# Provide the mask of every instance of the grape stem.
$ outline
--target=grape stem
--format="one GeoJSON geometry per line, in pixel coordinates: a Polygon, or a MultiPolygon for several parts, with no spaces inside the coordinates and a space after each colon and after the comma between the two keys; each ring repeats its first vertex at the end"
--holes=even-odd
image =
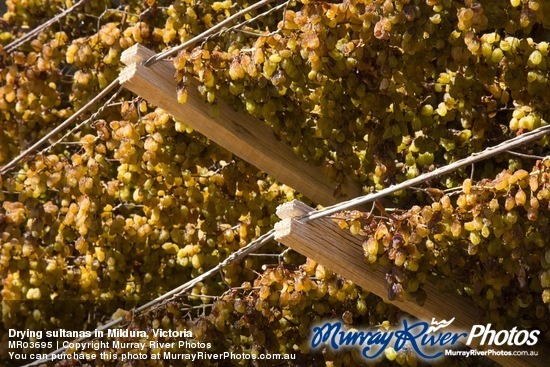
{"type": "Polygon", "coordinates": [[[544,159],[545,159],[545,157],[536,155],[526,154],[513,151],[507,151],[507,153],[524,158],[541,160],[544,159]]]}

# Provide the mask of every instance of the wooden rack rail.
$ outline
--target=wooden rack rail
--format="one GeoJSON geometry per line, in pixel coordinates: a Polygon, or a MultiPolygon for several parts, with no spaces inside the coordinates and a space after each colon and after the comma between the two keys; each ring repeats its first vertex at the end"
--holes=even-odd
{"type": "MultiPolygon", "coordinates": [[[[245,113],[237,112],[221,100],[216,106],[216,113],[212,113],[214,107],[205,102],[197,90],[198,82],[193,78],[189,78],[187,103],[183,104],[178,103],[176,93],[175,69],[171,62],[161,61],[149,66],[141,65],[141,62],[152,56],[155,52],[137,44],[122,53],[122,62],[128,66],[120,74],[121,85],[153,104],[163,109],[173,116],[228,150],[287,185],[293,188],[315,202],[326,206],[334,204],[344,199],[334,197],[335,183],[330,181],[318,168],[295,155],[290,146],[276,138],[273,132],[264,122],[245,113]]],[[[359,196],[362,192],[359,184],[349,183],[348,198],[359,196]]]]}
{"type": "MultiPolygon", "coordinates": [[[[283,220],[275,225],[275,239],[287,246],[314,260],[359,285],[364,289],[373,293],[387,301],[386,273],[381,269],[375,270],[365,263],[362,245],[362,239],[339,227],[337,223],[328,218],[322,218],[306,223],[302,223],[297,219],[314,210],[298,200],[278,206],[277,215],[283,220]]],[[[421,306],[412,301],[392,302],[397,307],[421,320],[430,320],[434,318],[439,320],[456,318],[453,325],[459,329],[470,331],[473,325],[479,324],[479,313],[471,302],[466,298],[451,294],[441,294],[432,284],[425,284],[423,288],[427,295],[425,303],[421,306]]],[[[510,367],[524,366],[541,367],[547,366],[550,359],[550,352],[547,346],[539,351],[538,357],[520,356],[493,356],[489,357],[503,366],[510,367]]]]}

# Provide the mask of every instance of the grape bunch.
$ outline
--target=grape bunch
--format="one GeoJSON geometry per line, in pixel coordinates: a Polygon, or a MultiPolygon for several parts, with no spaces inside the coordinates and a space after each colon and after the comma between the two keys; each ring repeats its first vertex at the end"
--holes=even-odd
{"type": "Polygon", "coordinates": [[[430,205],[414,206],[410,210],[377,216],[369,214],[341,213],[339,222],[353,233],[364,237],[363,248],[368,263],[384,266],[387,272],[389,298],[397,300],[410,299],[422,302],[425,298],[422,288],[423,284],[431,281],[442,292],[452,292],[471,298],[476,306],[483,311],[482,322],[490,323],[501,329],[519,326],[526,329],[535,328],[540,329],[546,341],[550,340],[550,325],[547,321],[550,310],[550,250],[545,237],[549,230],[548,213],[550,194],[550,161],[537,161],[530,173],[522,169],[514,172],[504,170],[493,179],[486,179],[476,182],[466,178],[462,186],[462,190],[454,195],[444,195],[430,205]]]}
{"type": "MultiPolygon", "coordinates": [[[[127,308],[165,293],[212,268],[232,253],[269,229],[277,219],[274,214],[277,205],[294,196],[294,191],[278,183],[195,133],[188,133],[163,111],[124,103],[118,112],[128,120],[96,121],[94,134],[82,135],[77,150],[42,157],[20,169],[15,176],[6,178],[3,183],[7,189],[0,212],[1,220],[2,246],[0,257],[2,280],[3,323],[7,327],[49,328],[72,324],[78,319],[85,323],[87,313],[98,317],[119,307],[127,308]],[[101,311],[93,311],[93,303],[99,303],[101,311]],[[58,312],[61,306],[69,308],[71,312],[58,312]]],[[[251,258],[226,268],[221,279],[212,279],[197,286],[192,290],[195,302],[210,302],[210,296],[221,294],[228,285],[240,285],[244,280],[252,281],[265,259],[251,258]]],[[[275,245],[265,251],[278,250],[275,245]]]]}

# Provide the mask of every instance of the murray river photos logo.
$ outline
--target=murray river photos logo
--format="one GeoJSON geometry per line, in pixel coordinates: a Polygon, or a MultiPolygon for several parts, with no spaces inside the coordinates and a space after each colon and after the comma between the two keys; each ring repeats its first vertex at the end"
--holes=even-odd
{"type": "Polygon", "coordinates": [[[452,349],[458,342],[467,346],[473,345],[488,346],[532,346],[537,343],[540,331],[536,330],[531,331],[514,329],[496,331],[491,328],[491,324],[483,325],[474,325],[469,332],[452,330],[451,325],[455,319],[438,321],[433,318],[431,323],[403,318],[397,326],[387,329],[372,328],[363,330],[348,329],[340,322],[327,322],[314,327],[311,339],[311,347],[316,348],[323,345],[327,345],[335,350],[348,347],[359,348],[363,357],[370,360],[379,359],[386,348],[392,348],[397,352],[401,350],[413,350],[421,359],[432,360],[442,357],[447,349],[452,349]]]}

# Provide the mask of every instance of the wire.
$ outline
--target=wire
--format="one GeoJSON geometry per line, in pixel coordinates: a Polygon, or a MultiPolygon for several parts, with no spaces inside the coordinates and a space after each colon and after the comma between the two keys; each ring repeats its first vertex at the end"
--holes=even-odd
{"type": "Polygon", "coordinates": [[[495,146],[488,148],[481,152],[472,154],[470,156],[416,177],[396,185],[393,185],[378,192],[359,197],[316,211],[311,212],[297,219],[304,223],[349,209],[353,207],[380,199],[393,193],[425,182],[432,179],[454,171],[462,167],[467,166],[534,141],[550,133],[550,126],[547,125],[503,142],[495,146]]]}
{"type": "MultiPolygon", "coordinates": [[[[80,129],[84,125],[96,119],[96,117],[102,113],[105,109],[110,106],[112,102],[120,93],[125,88],[121,85],[118,90],[95,112],[87,119],[83,121],[77,125],[54,143],[43,149],[43,150],[38,153],[42,155],[49,151],[60,143],[73,133],[80,129]]],[[[80,142],[66,142],[66,144],[75,143],[80,145],[80,142]]],[[[96,137],[96,141],[97,139],[100,137],[96,137]]]]}
{"type": "Polygon", "coordinates": [[[219,31],[223,30],[226,25],[243,16],[276,0],[262,0],[238,12],[206,31],[198,35],[178,46],[152,56],[147,60],[143,62],[143,66],[149,66],[161,60],[165,59],[174,55],[181,50],[185,49],[198,42],[202,41],[208,37],[213,35],[219,31]]]}
{"type": "Polygon", "coordinates": [[[60,132],[72,123],[83,113],[95,104],[96,102],[104,97],[116,87],[119,86],[119,79],[117,78],[112,82],[95,97],[78,110],[78,111],[55,128],[34,144],[12,160],[0,169],[0,175],[3,175],[13,169],[17,164],[36,150],[54,136],[60,132]]]}
{"type": "Polygon", "coordinates": [[[14,51],[18,47],[37,35],[42,31],[48,27],[62,18],[69,14],[77,8],[84,4],[88,0],[80,0],[76,4],[57,15],[52,18],[23,36],[15,40],[9,44],[5,46],[4,50],[8,53],[14,51]]]}
{"type": "Polygon", "coordinates": [[[285,9],[289,6],[290,0],[289,0],[284,3],[278,5],[250,19],[244,21],[232,27],[227,29],[223,29],[217,33],[207,38],[214,37],[230,31],[238,30],[239,31],[244,32],[253,36],[269,36],[277,33],[281,30],[274,31],[268,34],[256,33],[257,32],[244,31],[239,29],[255,21],[283,8],[285,9]]]}

